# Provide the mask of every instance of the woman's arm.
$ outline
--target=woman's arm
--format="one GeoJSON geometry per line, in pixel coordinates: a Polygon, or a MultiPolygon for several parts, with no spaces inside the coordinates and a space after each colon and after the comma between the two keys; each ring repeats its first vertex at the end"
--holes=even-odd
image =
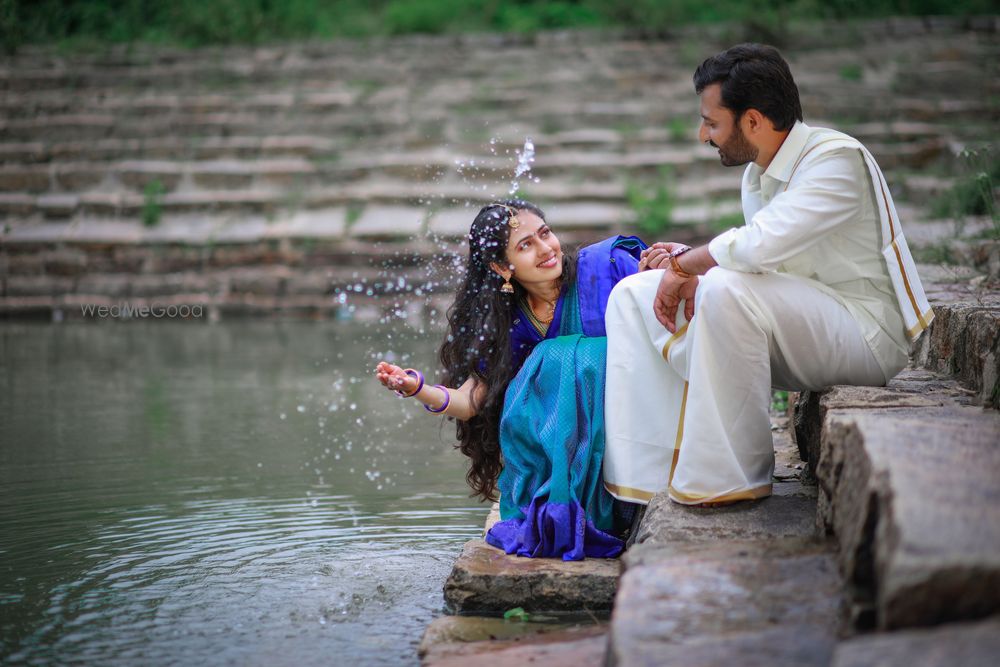
{"type": "Polygon", "coordinates": [[[388,389],[408,394],[430,408],[437,410],[445,403],[447,391],[448,407],[438,414],[446,415],[464,421],[473,417],[476,413],[473,403],[473,395],[481,401],[484,387],[472,377],[466,380],[461,387],[442,389],[426,383],[416,394],[412,394],[419,384],[418,380],[405,372],[401,367],[383,361],[378,364],[375,371],[377,379],[388,389]]]}

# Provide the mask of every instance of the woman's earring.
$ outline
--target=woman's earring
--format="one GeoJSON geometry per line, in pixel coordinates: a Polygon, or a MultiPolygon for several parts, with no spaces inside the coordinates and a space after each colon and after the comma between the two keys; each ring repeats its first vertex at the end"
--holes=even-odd
{"type": "Polygon", "coordinates": [[[505,277],[505,281],[503,285],[499,289],[500,292],[504,294],[513,294],[514,290],[513,286],[510,281],[510,277],[505,277]]]}

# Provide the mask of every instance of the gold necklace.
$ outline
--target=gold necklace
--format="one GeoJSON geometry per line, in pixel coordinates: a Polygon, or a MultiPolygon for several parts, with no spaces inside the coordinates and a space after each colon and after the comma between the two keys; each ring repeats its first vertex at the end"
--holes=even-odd
{"type": "Polygon", "coordinates": [[[529,309],[534,317],[536,319],[541,323],[547,325],[551,323],[554,317],[555,304],[558,299],[551,301],[543,299],[542,300],[548,307],[548,314],[547,318],[538,317],[530,303],[530,296],[528,300],[529,309]]]}
{"type": "Polygon", "coordinates": [[[544,338],[554,317],[555,302],[546,302],[550,307],[550,313],[547,319],[543,321],[537,317],[526,295],[521,297],[520,301],[521,307],[532,326],[541,337],[544,338]]]}

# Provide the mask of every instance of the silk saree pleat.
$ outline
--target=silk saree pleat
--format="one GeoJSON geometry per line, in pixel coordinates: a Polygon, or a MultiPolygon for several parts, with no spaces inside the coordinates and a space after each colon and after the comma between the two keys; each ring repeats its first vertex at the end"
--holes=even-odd
{"type": "Polygon", "coordinates": [[[603,487],[602,470],[604,451],[604,397],[607,338],[583,336],[576,286],[567,291],[560,324],[559,336],[539,342],[507,389],[501,420],[500,437],[504,466],[498,481],[501,519],[486,535],[487,542],[511,554],[532,557],[558,557],[568,561],[590,557],[615,557],[623,551],[624,543],[611,532],[614,521],[614,499],[603,487]]]}

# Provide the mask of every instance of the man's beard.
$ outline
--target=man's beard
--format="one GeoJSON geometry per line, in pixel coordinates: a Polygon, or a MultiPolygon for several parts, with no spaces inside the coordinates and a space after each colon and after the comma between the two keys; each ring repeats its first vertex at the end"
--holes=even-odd
{"type": "Polygon", "coordinates": [[[757,159],[759,150],[748,142],[738,123],[734,125],[734,132],[730,139],[721,147],[717,146],[714,142],[709,142],[712,146],[718,148],[720,153],[720,158],[722,166],[741,166],[757,159]]]}

